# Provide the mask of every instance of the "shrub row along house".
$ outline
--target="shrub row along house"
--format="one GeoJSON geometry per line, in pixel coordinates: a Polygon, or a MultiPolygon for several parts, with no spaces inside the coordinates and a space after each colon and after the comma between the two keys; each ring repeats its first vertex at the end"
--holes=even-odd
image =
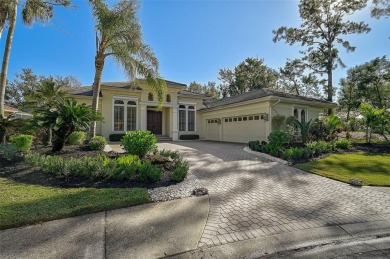
{"type": "MultiPolygon", "coordinates": [[[[251,140],[266,140],[272,129],[272,117],[279,115],[289,116],[294,115],[301,121],[307,121],[318,116],[324,109],[336,107],[336,104],[321,100],[288,94],[266,88],[218,100],[212,100],[207,96],[186,91],[186,85],[166,80],[167,88],[162,105],[159,108],[159,103],[154,92],[142,81],[138,81],[135,85],[128,82],[102,82],[101,87],[99,109],[105,121],[98,124],[97,133],[107,138],[112,134],[119,134],[135,130],[148,130],[157,135],[168,137],[174,141],[184,139],[190,135],[199,135],[200,139],[208,140],[246,143],[251,140]]],[[[92,104],[92,87],[77,87],[71,89],[73,97],[80,103],[92,104]]]]}

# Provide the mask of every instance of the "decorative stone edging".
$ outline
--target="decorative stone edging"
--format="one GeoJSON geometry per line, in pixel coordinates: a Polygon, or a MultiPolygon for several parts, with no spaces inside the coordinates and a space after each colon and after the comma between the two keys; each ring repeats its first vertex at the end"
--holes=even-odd
{"type": "Polygon", "coordinates": [[[245,147],[244,146],[243,151],[257,156],[260,157],[280,163],[286,165],[290,164],[289,163],[288,161],[275,157],[272,156],[267,154],[251,150],[249,147],[245,147]]]}

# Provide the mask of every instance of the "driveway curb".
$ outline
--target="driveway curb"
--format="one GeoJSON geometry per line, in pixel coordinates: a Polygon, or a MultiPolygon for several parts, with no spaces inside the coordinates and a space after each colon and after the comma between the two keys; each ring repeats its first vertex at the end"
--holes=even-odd
{"type": "Polygon", "coordinates": [[[356,246],[359,246],[359,242],[365,242],[368,240],[373,240],[382,238],[386,238],[386,243],[381,248],[371,247],[360,247],[360,252],[384,249],[390,249],[390,244],[387,240],[390,236],[390,221],[384,220],[364,223],[346,224],[301,230],[262,237],[237,242],[209,248],[201,248],[196,250],[174,255],[166,258],[184,258],[188,259],[193,258],[257,258],[288,251],[308,250],[327,245],[335,245],[343,243],[355,243],[356,246]]]}

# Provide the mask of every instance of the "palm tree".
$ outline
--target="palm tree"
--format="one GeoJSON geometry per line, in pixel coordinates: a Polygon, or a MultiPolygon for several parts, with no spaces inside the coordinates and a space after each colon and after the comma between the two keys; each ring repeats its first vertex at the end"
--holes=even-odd
{"type": "Polygon", "coordinates": [[[286,124],[288,124],[294,126],[298,128],[301,135],[302,141],[302,143],[306,143],[308,138],[309,134],[312,124],[312,119],[307,122],[303,122],[299,121],[296,117],[292,116],[291,116],[286,119],[286,124]]]}
{"type": "Polygon", "coordinates": [[[384,119],[385,109],[375,109],[374,107],[367,103],[362,103],[360,108],[360,112],[361,114],[364,118],[364,122],[366,129],[366,143],[371,143],[371,137],[372,129],[380,124],[382,118],[383,119],[384,119]]]}
{"type": "MultiPolygon", "coordinates": [[[[9,25],[5,47],[3,56],[2,65],[0,77],[0,117],[4,117],[5,90],[6,88],[7,75],[11,49],[16,23],[17,13],[17,9],[19,0],[3,0],[0,4],[0,37],[5,25],[6,21],[9,21],[9,25]]],[[[44,22],[48,21],[53,15],[53,6],[57,5],[68,6],[70,5],[70,0],[26,0],[24,5],[22,9],[22,20],[27,26],[31,25],[37,20],[44,22]]]]}
{"type": "MultiPolygon", "coordinates": [[[[58,100],[62,99],[66,97],[66,92],[62,90],[62,86],[58,84],[51,80],[45,80],[40,83],[35,91],[30,95],[26,97],[26,102],[24,106],[27,107],[32,108],[33,112],[42,108],[50,109],[55,107],[58,101],[58,100]]],[[[52,130],[50,127],[49,130],[47,145],[52,143],[52,130]]]]}
{"type": "Polygon", "coordinates": [[[72,98],[68,98],[62,99],[61,97],[56,103],[55,107],[50,109],[44,108],[43,107],[39,109],[39,112],[35,119],[38,125],[54,129],[53,130],[53,134],[55,135],[52,152],[58,152],[62,150],[66,141],[74,130],[87,130],[92,121],[96,120],[100,120],[103,118],[94,112],[90,107],[84,104],[78,104],[77,101],[72,98]]]}
{"type": "MultiPolygon", "coordinates": [[[[95,67],[95,74],[93,84],[93,96],[92,107],[94,111],[98,111],[99,94],[102,74],[106,57],[112,56],[117,63],[121,65],[126,73],[133,81],[138,76],[145,77],[147,83],[157,94],[159,102],[162,102],[165,89],[165,81],[160,79],[158,73],[158,61],[150,47],[143,43],[141,26],[137,14],[139,5],[137,0],[121,0],[110,9],[105,0],[89,0],[93,10],[93,15],[96,21],[96,44],[95,67]]],[[[90,138],[96,135],[96,122],[92,123],[90,133],[90,138]]]]}
{"type": "Polygon", "coordinates": [[[1,117],[0,115],[0,143],[5,143],[7,139],[7,138],[12,132],[21,127],[27,122],[21,119],[16,119],[14,115],[15,114],[11,114],[6,117],[1,117]]]}

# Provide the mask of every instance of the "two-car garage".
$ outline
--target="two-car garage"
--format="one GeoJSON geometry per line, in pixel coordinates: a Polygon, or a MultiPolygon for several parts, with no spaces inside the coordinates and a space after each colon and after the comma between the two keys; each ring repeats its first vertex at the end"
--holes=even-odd
{"type": "Polygon", "coordinates": [[[206,119],[206,131],[205,138],[208,140],[222,141],[233,142],[237,142],[244,143],[253,140],[266,140],[266,119],[265,115],[261,114],[252,114],[248,115],[235,116],[227,117],[206,119]]]}

